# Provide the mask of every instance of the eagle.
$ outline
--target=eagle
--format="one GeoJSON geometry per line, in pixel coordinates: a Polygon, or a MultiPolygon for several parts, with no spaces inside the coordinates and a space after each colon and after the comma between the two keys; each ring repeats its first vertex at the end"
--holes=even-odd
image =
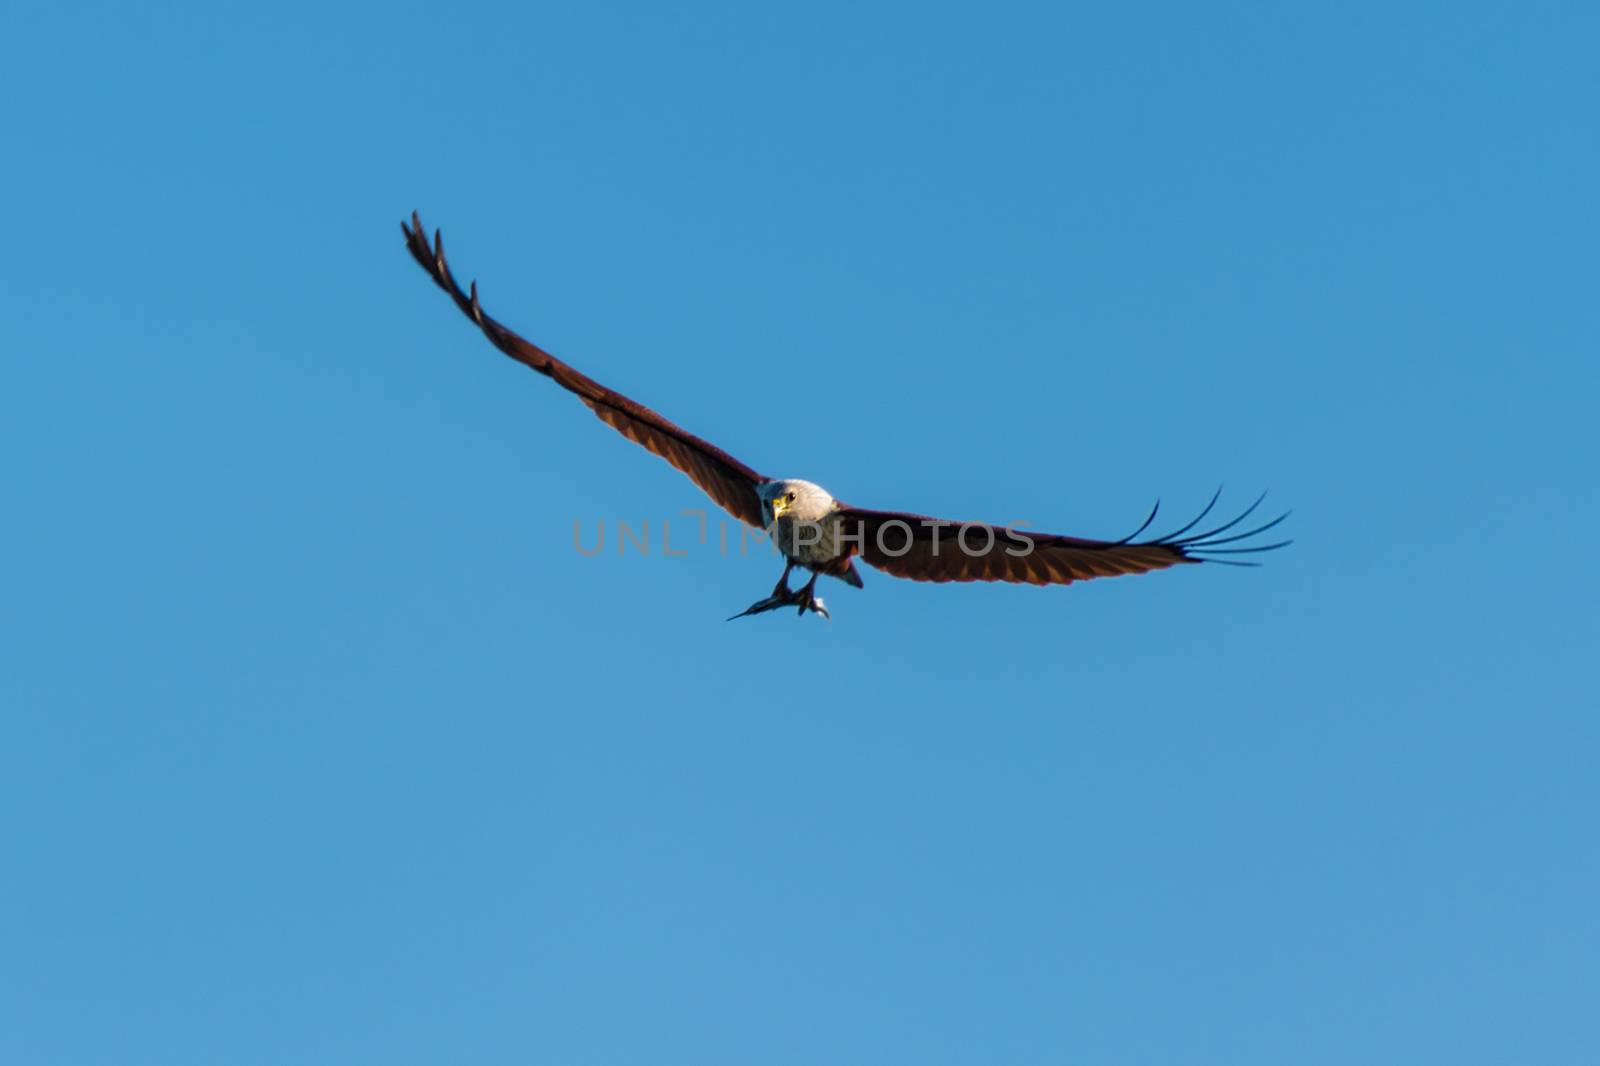
{"type": "Polygon", "coordinates": [[[401,226],[409,253],[499,350],[577,396],[599,419],[681,471],[735,519],[768,533],[786,565],[772,592],[729,620],[787,607],[831,617],[815,586],[823,574],[862,588],[856,560],[896,577],[928,582],[975,581],[1060,585],[1101,577],[1146,573],[1178,565],[1208,562],[1242,566],[1260,565],[1234,556],[1249,556],[1286,547],[1291,541],[1262,544],[1253,539],[1284,522],[1289,512],[1241,532],[1233,532],[1261,506],[1265,493],[1229,522],[1195,533],[1222,495],[1220,487],[1200,514],[1176,532],[1136,542],[1157,517],[1159,501],[1134,533],[1114,541],[1042,533],[979,522],[958,522],[909,513],[859,508],[839,501],[819,485],[806,480],[766,477],[715,445],[684,430],[655,411],[600,384],[500,323],[482,309],[475,280],[464,293],[451,274],[438,229],[430,245],[417,212],[401,226]],[[803,587],[790,588],[789,577],[798,566],[811,574],[803,587]]]}

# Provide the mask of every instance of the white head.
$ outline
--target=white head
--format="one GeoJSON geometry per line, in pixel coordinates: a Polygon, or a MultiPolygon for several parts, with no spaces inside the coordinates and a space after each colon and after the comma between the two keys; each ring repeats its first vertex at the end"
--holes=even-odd
{"type": "Polygon", "coordinates": [[[826,490],[813,483],[797,479],[787,479],[763,483],[759,488],[764,510],[769,520],[784,518],[805,522],[819,521],[835,507],[837,502],[826,490]]]}

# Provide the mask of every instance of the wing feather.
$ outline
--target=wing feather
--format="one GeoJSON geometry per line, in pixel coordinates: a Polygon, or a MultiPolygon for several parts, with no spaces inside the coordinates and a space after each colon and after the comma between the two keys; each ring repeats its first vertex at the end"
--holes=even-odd
{"type": "MultiPolygon", "coordinates": [[[[1019,530],[979,523],[944,520],[908,513],[841,507],[844,540],[865,563],[892,575],[919,581],[944,582],[996,581],[1037,584],[1064,584],[1101,577],[1147,573],[1177,565],[1204,562],[1233,562],[1214,556],[1271,551],[1288,545],[1289,541],[1225,549],[1218,547],[1270,530],[1287,517],[1287,513],[1246,533],[1222,536],[1258,507],[1260,498],[1230,523],[1203,534],[1185,536],[1216,503],[1215,497],[1198,518],[1173,534],[1141,542],[1097,540],[1019,530]]],[[[1135,534],[1142,532],[1156,516],[1155,510],[1135,534]]]]}
{"type": "Polygon", "coordinates": [[[767,479],[719,448],[677,426],[653,410],[594,381],[490,317],[480,305],[475,281],[465,294],[453,278],[444,255],[441,236],[437,231],[431,248],[418,215],[414,212],[410,224],[401,222],[408,249],[420,265],[499,350],[577,395],[601,420],[683,472],[721,507],[743,522],[761,529],[763,522],[757,486],[767,479]]]}

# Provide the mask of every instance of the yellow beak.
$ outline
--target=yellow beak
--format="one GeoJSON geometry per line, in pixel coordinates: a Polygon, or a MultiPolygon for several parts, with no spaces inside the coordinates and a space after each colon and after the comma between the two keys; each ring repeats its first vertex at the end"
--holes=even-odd
{"type": "Polygon", "coordinates": [[[772,500],[772,511],[774,518],[781,516],[787,507],[787,502],[784,498],[780,497],[772,500]]]}

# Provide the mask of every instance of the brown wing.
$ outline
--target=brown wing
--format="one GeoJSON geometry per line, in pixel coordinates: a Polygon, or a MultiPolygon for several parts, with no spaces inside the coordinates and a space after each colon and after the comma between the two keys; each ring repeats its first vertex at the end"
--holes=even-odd
{"type": "Polygon", "coordinates": [[[1263,533],[1288,517],[1287,513],[1250,531],[1222,537],[1258,507],[1265,495],[1227,524],[1200,534],[1187,535],[1217,503],[1217,495],[1193,521],[1170,536],[1138,543],[1132,541],[1154,521],[1156,509],[1135,533],[1119,541],[1104,541],[1033,532],[978,523],[953,522],[914,514],[876,511],[846,507],[842,510],[845,539],[867,564],[898,577],[922,581],[1001,581],[1041,585],[1062,584],[1099,577],[1143,573],[1179,564],[1211,561],[1242,565],[1257,564],[1217,557],[1256,553],[1283,547],[1290,542],[1229,548],[1220,547],[1263,533]]]}
{"type": "Polygon", "coordinates": [[[654,411],[594,381],[491,318],[480,306],[475,281],[471,284],[470,295],[463,293],[452,277],[443,252],[441,235],[436,231],[431,249],[415,211],[410,224],[401,223],[409,251],[432,278],[479,327],[492,343],[510,357],[543,374],[580,398],[601,420],[683,472],[731,515],[759,529],[763,524],[757,486],[767,479],[715,446],[681,428],[654,411]]]}

